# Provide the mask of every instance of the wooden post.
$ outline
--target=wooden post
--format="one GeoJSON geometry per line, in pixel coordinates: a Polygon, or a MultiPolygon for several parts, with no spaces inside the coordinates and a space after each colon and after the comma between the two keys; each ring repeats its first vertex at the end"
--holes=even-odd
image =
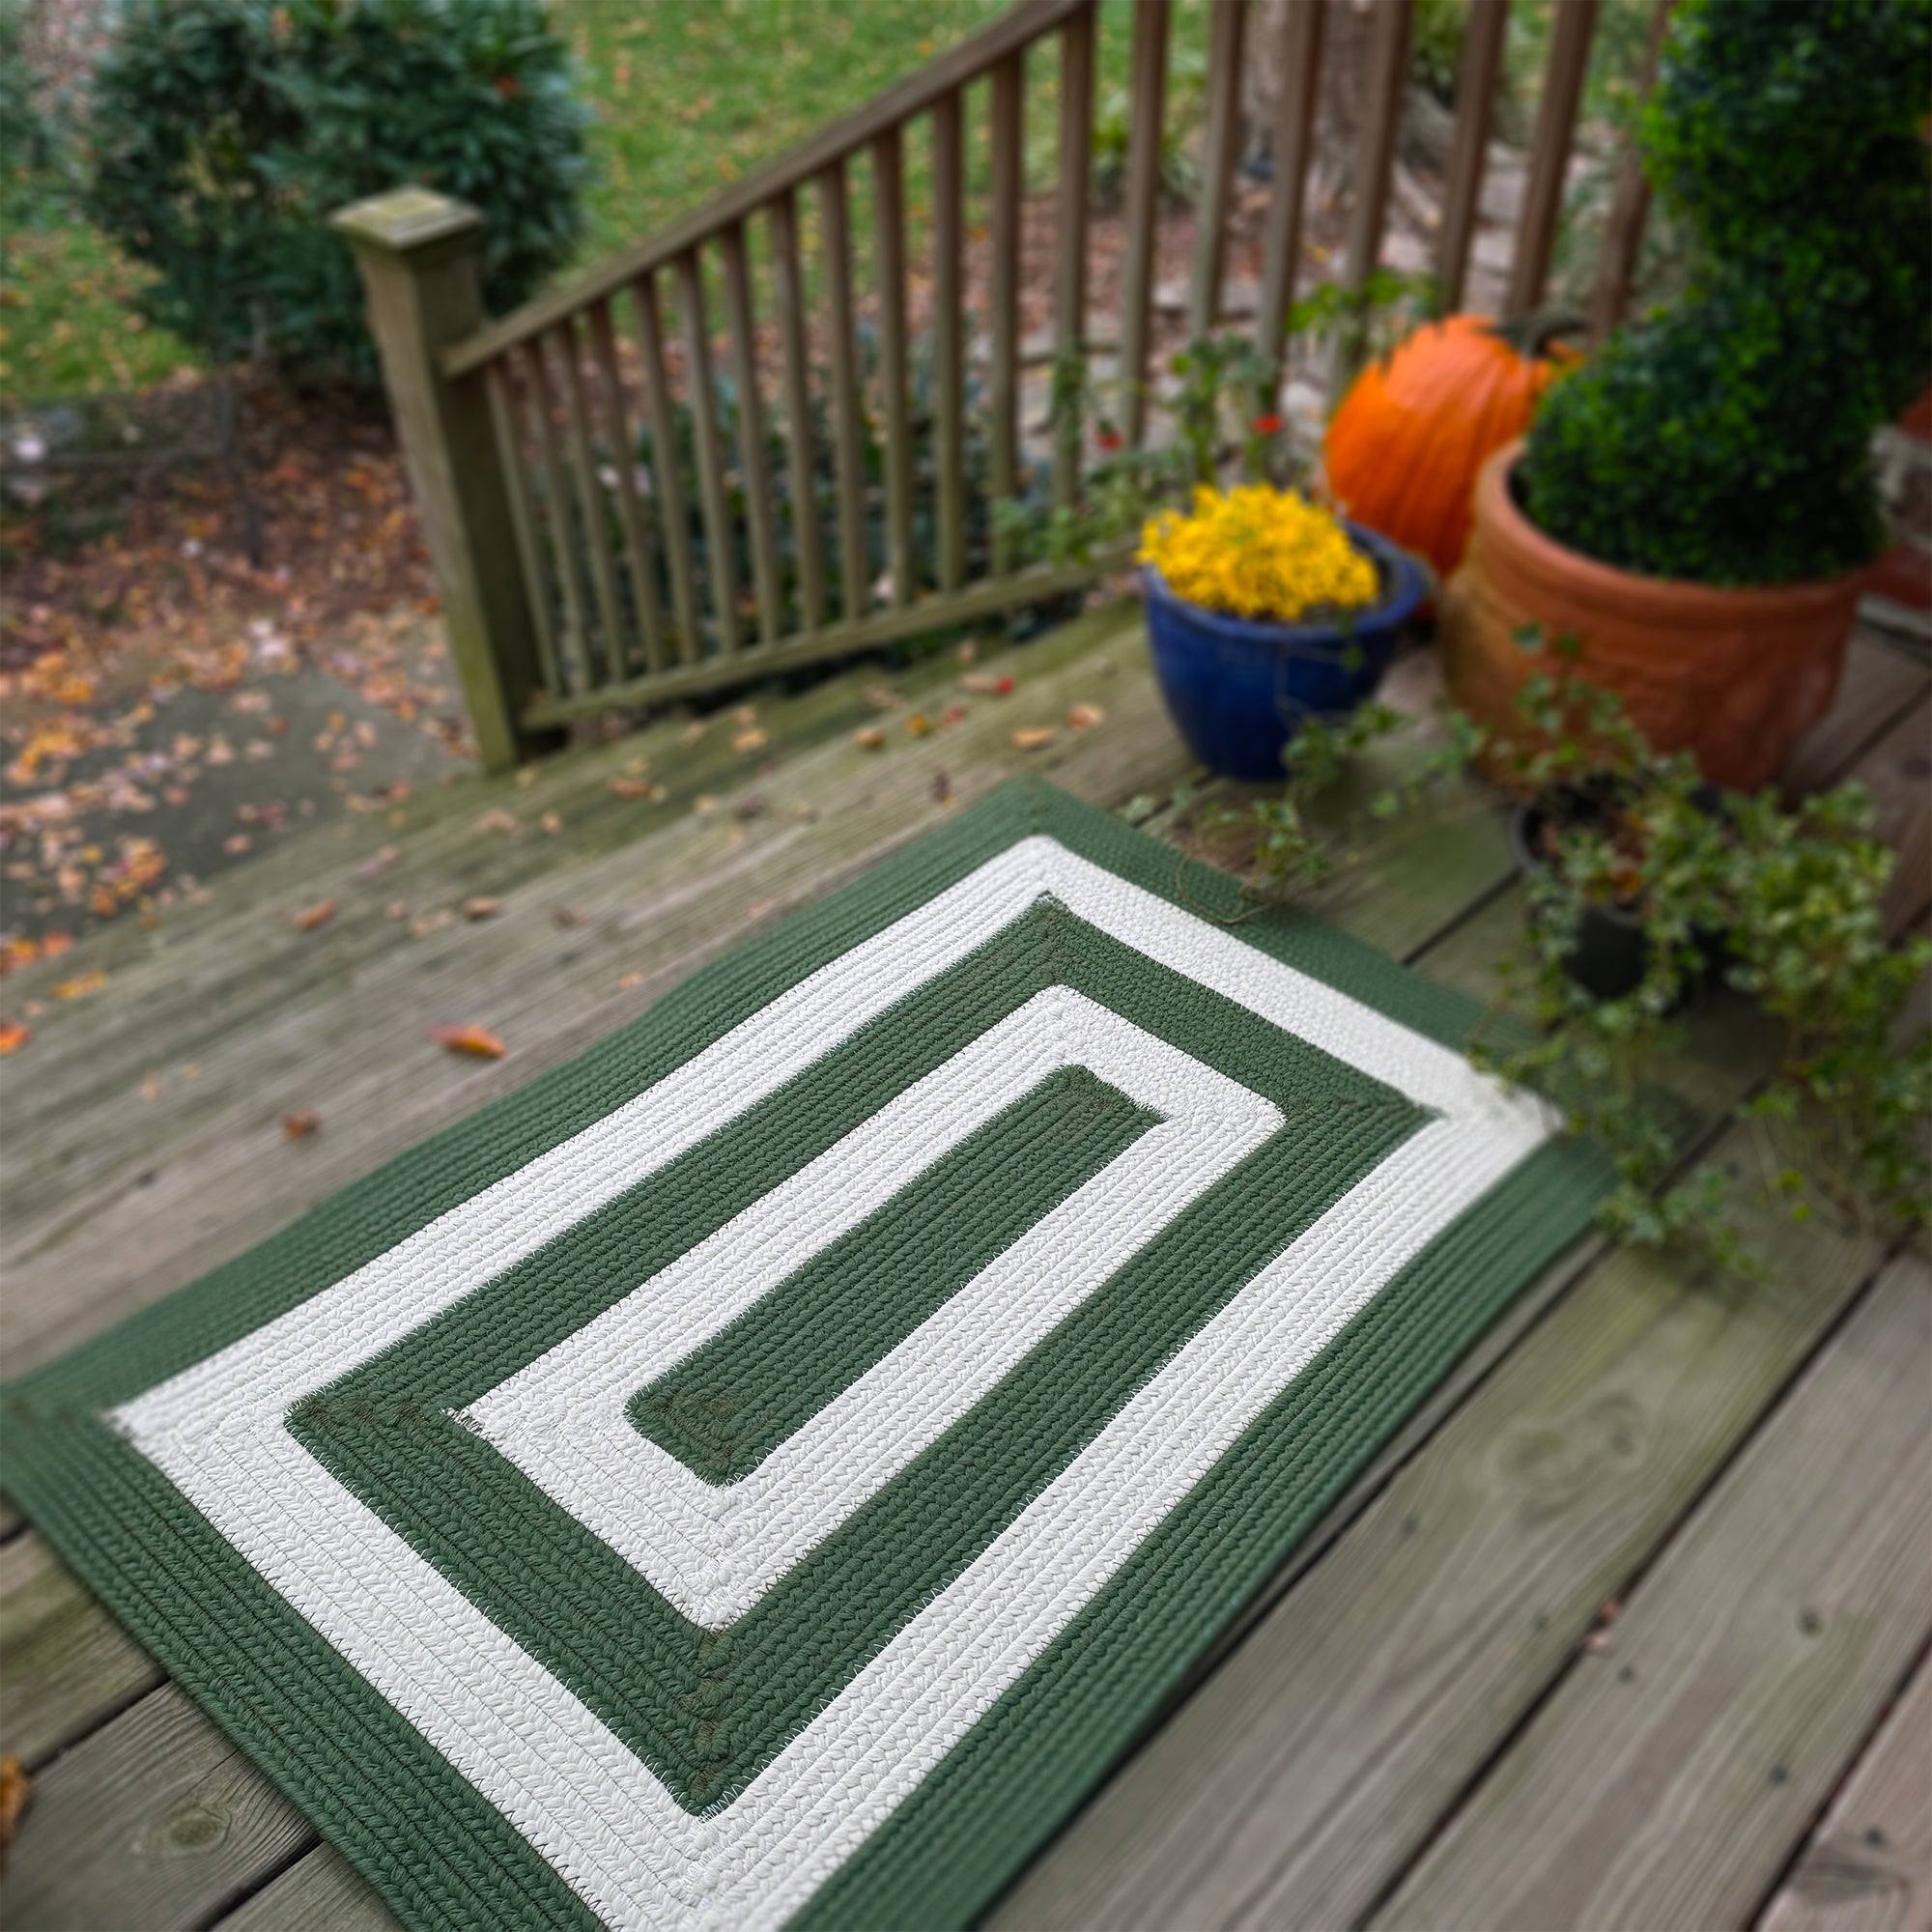
{"type": "Polygon", "coordinates": [[[527,732],[520,723],[525,704],[542,693],[542,670],[513,515],[482,368],[447,381],[439,364],[439,351],[478,331],[487,322],[481,292],[483,220],[474,209],[447,197],[412,186],[354,204],[329,218],[356,254],[390,404],[439,586],[451,657],[460,677],[483,768],[497,773],[557,739],[555,734],[527,732]]]}

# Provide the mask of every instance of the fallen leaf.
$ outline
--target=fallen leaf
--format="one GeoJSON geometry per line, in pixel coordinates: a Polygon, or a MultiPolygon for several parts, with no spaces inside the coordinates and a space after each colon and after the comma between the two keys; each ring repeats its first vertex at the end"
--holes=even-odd
{"type": "Polygon", "coordinates": [[[1009,734],[1010,742],[1016,749],[1023,751],[1036,751],[1050,744],[1058,737],[1058,727],[1048,725],[1016,729],[1009,734]]]}
{"type": "Polygon", "coordinates": [[[700,795],[694,800],[693,810],[696,815],[703,816],[708,815],[717,810],[719,801],[712,795],[700,795]]]}
{"type": "Polygon", "coordinates": [[[493,808],[480,815],[476,821],[476,829],[480,831],[492,831],[515,835],[520,829],[519,822],[513,814],[499,808],[493,808]]]}
{"type": "Polygon", "coordinates": [[[934,774],[929,789],[930,795],[935,803],[944,804],[951,799],[952,792],[952,782],[948,774],[942,770],[934,774]]]}
{"type": "Polygon", "coordinates": [[[734,814],[741,820],[750,820],[762,815],[766,810],[764,802],[758,794],[747,794],[736,802],[733,808],[734,814]]]}
{"type": "Polygon", "coordinates": [[[447,909],[440,909],[410,922],[408,930],[412,938],[420,939],[428,937],[449,926],[454,923],[455,915],[447,909]]]}
{"type": "Polygon", "coordinates": [[[763,899],[753,903],[747,910],[747,923],[755,923],[776,910],[779,903],[778,899],[763,899]]]}
{"type": "Polygon", "coordinates": [[[930,733],[933,728],[932,721],[924,713],[915,713],[906,721],[906,727],[909,734],[915,737],[922,737],[930,733]]]}
{"type": "Polygon", "coordinates": [[[538,769],[533,765],[526,765],[518,770],[514,782],[521,788],[526,788],[534,783],[538,776],[538,769]]]}
{"type": "Polygon", "coordinates": [[[253,842],[247,834],[235,834],[225,839],[223,845],[224,852],[232,856],[238,856],[248,852],[253,842]]]}
{"type": "Polygon", "coordinates": [[[307,1138],[315,1132],[320,1124],[320,1116],[313,1110],[302,1110],[283,1117],[280,1122],[281,1131],[285,1139],[292,1142],[307,1138]]]}
{"type": "Polygon", "coordinates": [[[502,1058],[507,1050],[503,1042],[493,1033],[479,1026],[443,1026],[433,1029],[433,1038],[447,1050],[454,1053],[493,1059],[502,1058]]]}
{"type": "Polygon", "coordinates": [[[863,727],[855,733],[854,742],[861,748],[872,751],[883,749],[885,742],[885,733],[879,728],[874,726],[863,727]]]}
{"type": "Polygon", "coordinates": [[[755,724],[757,715],[754,705],[746,704],[735,708],[732,714],[733,722],[743,726],[749,726],[755,724]]]}
{"type": "Polygon", "coordinates": [[[97,970],[71,980],[57,982],[52,989],[55,998],[63,1000],[78,999],[97,990],[107,982],[108,975],[104,970],[97,970]]]}
{"type": "Polygon", "coordinates": [[[410,912],[410,902],[403,899],[396,899],[387,903],[384,909],[385,917],[392,921],[399,921],[408,917],[410,912]]]}
{"type": "Polygon", "coordinates": [[[618,984],[620,990],[631,990],[644,982],[644,976],[641,972],[634,971],[621,976],[618,984]]]}
{"type": "Polygon", "coordinates": [[[610,781],[610,789],[617,797],[629,800],[649,799],[657,788],[648,778],[620,777],[610,781]]]}
{"type": "Polygon", "coordinates": [[[399,856],[397,848],[393,846],[384,846],[356,868],[355,877],[359,880],[369,880],[380,876],[395,865],[399,856]]]}
{"type": "Polygon", "coordinates": [[[956,648],[956,658],[960,663],[971,664],[978,658],[978,639],[968,639],[961,641],[956,648]]]}
{"type": "Polygon", "coordinates": [[[817,808],[807,802],[801,801],[793,805],[791,814],[794,820],[804,823],[814,822],[818,816],[817,808]]]}
{"type": "Polygon", "coordinates": [[[874,710],[887,713],[895,712],[903,708],[903,699],[889,687],[878,686],[868,689],[866,695],[866,701],[874,710]]]}
{"type": "Polygon", "coordinates": [[[560,929],[569,929],[584,924],[585,915],[570,907],[559,907],[554,909],[552,916],[554,924],[560,929]]]}
{"type": "Polygon", "coordinates": [[[972,673],[958,679],[959,688],[978,695],[1009,696],[1014,690],[1014,680],[1009,674],[972,673]]]}
{"type": "Polygon", "coordinates": [[[18,1051],[31,1037],[31,1028],[14,1021],[0,1021],[0,1057],[5,1057],[18,1051]]]}
{"type": "Polygon", "coordinates": [[[767,735],[762,729],[752,728],[738,732],[732,739],[732,751],[741,753],[751,753],[762,749],[767,743],[767,735]]]}
{"type": "Polygon", "coordinates": [[[296,929],[304,932],[314,931],[327,923],[337,912],[337,903],[333,900],[325,900],[293,915],[292,923],[296,929]]]}
{"type": "Polygon", "coordinates": [[[564,827],[560,815],[554,811],[545,812],[540,821],[540,828],[548,836],[556,837],[564,827]]]}
{"type": "Polygon", "coordinates": [[[19,1821],[27,1806],[33,1790],[33,1782],[16,1757],[9,1755],[0,1759],[0,1875],[4,1875],[7,1860],[19,1821]]]}
{"type": "Polygon", "coordinates": [[[461,907],[462,917],[472,922],[485,920],[494,917],[501,911],[502,901],[498,898],[484,896],[474,896],[465,901],[461,907]]]}
{"type": "Polygon", "coordinates": [[[702,720],[694,720],[687,725],[683,734],[683,741],[688,744],[695,743],[705,735],[709,725],[702,720]]]}
{"type": "Polygon", "coordinates": [[[161,1090],[161,1078],[157,1071],[150,1069],[144,1075],[140,1092],[143,1101],[151,1101],[158,1096],[161,1090]]]}
{"type": "Polygon", "coordinates": [[[1065,719],[1068,726],[1076,730],[1085,730],[1099,724],[1104,721],[1105,714],[1101,707],[1088,703],[1076,703],[1068,709],[1065,719]]]}
{"type": "Polygon", "coordinates": [[[941,716],[940,724],[942,728],[952,728],[964,721],[968,714],[966,707],[955,703],[948,706],[941,716]]]}

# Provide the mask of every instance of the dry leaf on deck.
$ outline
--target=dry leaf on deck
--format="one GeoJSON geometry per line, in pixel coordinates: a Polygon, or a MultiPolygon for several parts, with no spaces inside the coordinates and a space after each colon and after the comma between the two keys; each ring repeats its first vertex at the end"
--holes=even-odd
{"type": "Polygon", "coordinates": [[[610,789],[617,797],[631,800],[649,799],[656,788],[650,779],[642,777],[620,777],[610,781],[610,789]]]}
{"type": "Polygon", "coordinates": [[[26,1808],[33,1790],[33,1782],[16,1757],[9,1755],[0,1759],[0,1875],[4,1875],[9,1852],[19,1821],[26,1808]]]}
{"type": "Polygon", "coordinates": [[[578,910],[568,907],[559,907],[554,909],[552,916],[554,924],[560,929],[568,929],[582,925],[584,922],[585,916],[578,910]]]}
{"type": "Polygon", "coordinates": [[[1067,725],[1076,730],[1085,730],[1103,723],[1105,714],[1101,707],[1088,703],[1076,703],[1068,709],[1065,718],[1067,725]]]}
{"type": "Polygon", "coordinates": [[[14,1021],[0,1021],[0,1057],[5,1057],[15,1052],[31,1038],[31,1028],[14,1021]]]}
{"type": "Polygon", "coordinates": [[[292,916],[292,923],[296,929],[305,932],[314,931],[327,923],[334,916],[338,904],[333,900],[325,900],[297,913],[292,916]]]}
{"type": "Polygon", "coordinates": [[[906,722],[906,727],[909,734],[915,737],[922,737],[930,733],[933,728],[932,720],[923,713],[914,713],[906,722]]]}
{"type": "Polygon", "coordinates": [[[1014,691],[1014,679],[1009,674],[975,673],[962,676],[958,681],[960,689],[979,695],[1007,696],[1014,691]]]}
{"type": "Polygon", "coordinates": [[[855,733],[854,742],[861,748],[873,751],[882,749],[885,743],[885,733],[877,727],[864,727],[855,733]]]}
{"type": "Polygon", "coordinates": [[[281,1131],[285,1139],[292,1142],[305,1139],[314,1133],[320,1125],[320,1115],[313,1110],[301,1110],[283,1117],[280,1122],[281,1131]]]}
{"type": "Polygon", "coordinates": [[[57,999],[70,1000],[80,998],[97,990],[107,982],[108,976],[105,971],[98,969],[85,975],[56,983],[51,990],[57,999]]]}
{"type": "Polygon", "coordinates": [[[740,753],[750,753],[761,749],[767,744],[767,736],[763,730],[754,727],[743,730],[734,735],[732,742],[733,752],[740,753]]]}
{"type": "Polygon", "coordinates": [[[1048,725],[1016,729],[1009,734],[1010,742],[1014,748],[1023,751],[1032,751],[1041,749],[1053,742],[1058,737],[1058,727],[1048,725]]]}
{"type": "Polygon", "coordinates": [[[470,898],[463,903],[461,910],[464,918],[470,921],[480,921],[494,917],[501,911],[502,901],[498,898],[478,895],[470,898]]]}
{"type": "Polygon", "coordinates": [[[492,831],[515,835],[520,829],[519,822],[513,814],[499,808],[493,808],[480,815],[476,821],[476,829],[480,831],[492,831]]]}
{"type": "Polygon", "coordinates": [[[952,784],[949,775],[942,769],[934,775],[929,789],[930,795],[935,803],[944,804],[952,798],[952,784]]]}
{"type": "Polygon", "coordinates": [[[443,1026],[433,1029],[434,1039],[450,1052],[493,1059],[502,1058],[507,1050],[503,1042],[494,1034],[479,1026],[443,1026]]]}

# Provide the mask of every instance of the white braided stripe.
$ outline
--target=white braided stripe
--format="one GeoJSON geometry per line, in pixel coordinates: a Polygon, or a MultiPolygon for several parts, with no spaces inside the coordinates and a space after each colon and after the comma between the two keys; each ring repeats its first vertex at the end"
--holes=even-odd
{"type": "MultiPolygon", "coordinates": [[[[116,1410],[114,1420],[247,1561],[499,1811],[597,1916],[612,1926],[723,1927],[780,1923],[810,1897],[950,1752],[1255,1420],[1390,1279],[1551,1132],[1544,1110],[1482,1078],[1457,1054],[1038,835],[1018,841],[895,923],[832,960],[634,1099],[298,1306],[116,1410]],[[593,1713],[310,1455],[285,1426],[290,1412],[708,1137],[1026,913],[1046,895],[1099,930],[1402,1094],[1436,1116],[1313,1221],[1129,1399],[1094,1439],[721,1811],[693,1816],[593,1713]]],[[[1280,1124],[1274,1105],[1065,986],[1037,995],[689,1253],[471,1405],[465,1419],[695,1621],[727,1626],[1012,1368],[1045,1333],[1280,1124]],[[712,1487],[631,1427],[624,1405],[1056,1067],[1086,1066],[1162,1120],[1010,1247],[740,1483],[712,1487]]]]}

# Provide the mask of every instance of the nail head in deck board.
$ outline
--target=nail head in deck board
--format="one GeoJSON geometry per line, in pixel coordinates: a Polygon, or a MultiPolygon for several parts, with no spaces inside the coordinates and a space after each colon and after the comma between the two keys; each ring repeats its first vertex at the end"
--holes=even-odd
{"type": "Polygon", "coordinates": [[[218,1922],[218,1932],[396,1932],[397,1924],[378,1894],[333,1847],[325,1843],[314,1847],[218,1922]]]}
{"type": "Polygon", "coordinates": [[[0,1884],[0,1921],[14,1928],[87,1927],[166,1932],[196,1926],[270,1875],[316,1838],[307,1820],[176,1686],[164,1685],[54,1762],[41,1777],[12,1851],[7,1878],[0,1884]]]}
{"type": "Polygon", "coordinates": [[[1586,1654],[1458,1813],[1453,1825],[1371,1924],[1394,1932],[1445,1927],[1627,1926],[1689,1931],[1745,1921],[1787,1861],[1924,1639],[1932,1611],[1932,1270],[1908,1256],[1893,1264],[1819,1353],[1625,1604],[1613,1635],[1617,1656],[1639,1664],[1639,1690],[1621,1690],[1599,1661],[1586,1654]],[[1795,1611],[1821,1605],[1819,1632],[1802,1632],[1795,1611]]]}
{"type": "Polygon", "coordinates": [[[1913,1679],[1870,1743],[1757,1924],[1756,1932],[1909,1932],[1932,1920],[1932,1660],[1921,1660],[1913,1679]]]}
{"type": "Polygon", "coordinates": [[[39,1535],[29,1530],[0,1548],[0,1749],[33,1769],[56,1750],[91,1730],[102,1719],[161,1681],[162,1672],[84,1589],[39,1535]]]}

